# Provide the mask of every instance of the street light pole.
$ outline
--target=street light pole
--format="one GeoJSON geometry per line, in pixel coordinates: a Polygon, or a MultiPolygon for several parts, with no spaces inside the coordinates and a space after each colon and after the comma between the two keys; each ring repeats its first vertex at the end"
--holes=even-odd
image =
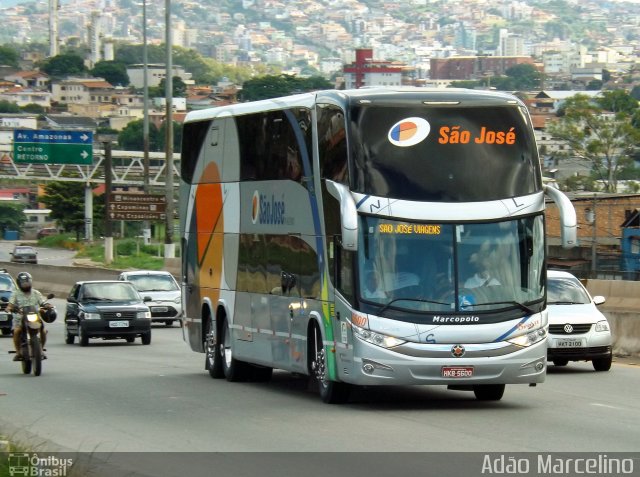
{"type": "Polygon", "coordinates": [[[166,58],[166,76],[165,80],[166,92],[166,117],[165,122],[166,144],[166,156],[165,160],[166,168],[166,177],[165,181],[166,189],[166,214],[165,247],[165,259],[170,258],[175,258],[175,245],[173,242],[173,220],[174,208],[173,171],[173,140],[172,87],[172,38],[171,15],[171,0],[165,0],[166,58]]]}
{"type": "Polygon", "coordinates": [[[105,252],[105,262],[108,266],[113,260],[113,244],[112,223],[109,212],[109,204],[111,204],[112,174],[112,165],[111,142],[110,140],[104,140],[103,145],[105,157],[105,211],[104,234],[105,242],[104,246],[105,252]]]}
{"type": "MultiPolygon", "coordinates": [[[[147,35],[146,0],[142,0],[143,16],[143,99],[144,103],[143,108],[143,152],[144,184],[143,189],[145,194],[149,194],[150,190],[149,169],[149,124],[148,103],[149,99],[148,88],[148,60],[147,35]]],[[[150,225],[150,221],[143,221],[143,239],[145,244],[149,243],[151,234],[150,225]]]]}

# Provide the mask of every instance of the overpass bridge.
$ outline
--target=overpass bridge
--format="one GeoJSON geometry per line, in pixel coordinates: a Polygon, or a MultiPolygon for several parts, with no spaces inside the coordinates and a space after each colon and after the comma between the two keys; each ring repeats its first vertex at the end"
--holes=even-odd
{"type": "MultiPolygon", "coordinates": [[[[13,160],[13,146],[9,144],[0,144],[0,179],[24,180],[37,182],[64,181],[98,184],[105,182],[105,150],[94,145],[93,150],[93,163],[89,165],[65,164],[16,164],[13,160]]],[[[125,151],[112,149],[111,183],[115,186],[127,185],[134,186],[143,186],[145,177],[144,153],[140,151],[125,151]]],[[[164,152],[149,152],[149,185],[164,188],[167,171],[164,152]]],[[[174,187],[179,186],[180,153],[173,153],[173,179],[174,187]]]]}

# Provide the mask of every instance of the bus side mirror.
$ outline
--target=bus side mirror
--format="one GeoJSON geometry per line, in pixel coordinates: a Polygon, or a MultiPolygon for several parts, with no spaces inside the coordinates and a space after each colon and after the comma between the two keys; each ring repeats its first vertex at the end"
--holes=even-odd
{"type": "Polygon", "coordinates": [[[575,210],[572,203],[566,195],[557,189],[549,186],[544,186],[544,191],[554,202],[558,208],[559,212],[561,236],[562,248],[574,248],[577,244],[577,220],[575,210]]]}
{"type": "Polygon", "coordinates": [[[357,211],[354,200],[349,190],[345,185],[327,179],[325,180],[328,192],[339,201],[340,205],[341,229],[341,237],[342,247],[346,250],[353,251],[357,251],[358,219],[357,211]]]}

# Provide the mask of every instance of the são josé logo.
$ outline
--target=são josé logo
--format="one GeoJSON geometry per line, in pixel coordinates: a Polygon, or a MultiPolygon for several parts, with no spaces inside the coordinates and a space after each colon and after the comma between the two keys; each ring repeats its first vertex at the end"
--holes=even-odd
{"type": "Polygon", "coordinates": [[[259,191],[255,191],[252,198],[252,207],[251,216],[253,224],[277,225],[281,225],[285,223],[285,209],[284,194],[282,200],[277,200],[272,193],[270,198],[267,195],[259,193],[259,191]]]}
{"type": "Polygon", "coordinates": [[[388,133],[388,139],[393,145],[401,147],[408,147],[417,144],[425,139],[428,135],[430,131],[430,125],[425,119],[417,117],[409,117],[399,121],[391,127],[388,133]]]}

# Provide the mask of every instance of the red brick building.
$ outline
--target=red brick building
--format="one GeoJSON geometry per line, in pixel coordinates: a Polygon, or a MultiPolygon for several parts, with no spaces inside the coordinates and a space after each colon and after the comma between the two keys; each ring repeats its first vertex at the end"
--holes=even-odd
{"type": "Polygon", "coordinates": [[[437,79],[466,80],[475,80],[489,76],[501,76],[505,75],[506,70],[514,66],[522,64],[529,64],[534,65],[534,61],[532,57],[510,56],[476,56],[470,57],[434,58],[430,59],[430,79],[437,79]]]}

